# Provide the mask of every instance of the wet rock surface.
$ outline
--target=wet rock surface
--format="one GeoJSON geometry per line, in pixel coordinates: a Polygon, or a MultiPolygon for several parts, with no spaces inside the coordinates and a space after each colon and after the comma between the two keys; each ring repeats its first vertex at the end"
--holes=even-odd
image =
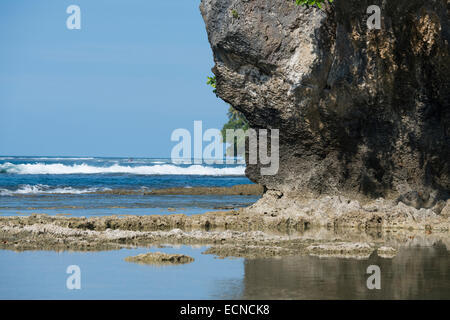
{"type": "Polygon", "coordinates": [[[40,215],[35,215],[28,217],[0,217],[0,249],[20,251],[28,250],[87,251],[114,250],[133,247],[151,247],[169,244],[203,245],[211,247],[204,253],[224,257],[258,258],[300,255],[335,255],[350,258],[365,258],[378,248],[387,247],[412,246],[416,244],[432,245],[436,243],[442,243],[450,248],[450,234],[448,230],[432,229],[392,228],[371,227],[363,224],[363,228],[355,227],[340,227],[336,225],[315,226],[307,224],[303,219],[292,216],[269,217],[264,215],[246,215],[242,210],[229,212],[215,213],[192,216],[175,215],[157,216],[141,216],[80,218],[40,215]]]}
{"type": "Polygon", "coordinates": [[[159,252],[147,253],[125,258],[125,261],[143,264],[162,265],[185,264],[193,262],[195,260],[192,257],[180,254],[167,254],[159,252]]]}
{"type": "Polygon", "coordinates": [[[395,248],[383,246],[383,247],[378,248],[377,251],[378,256],[382,257],[383,258],[393,258],[397,255],[397,251],[395,248]]]}
{"type": "Polygon", "coordinates": [[[306,249],[309,254],[314,256],[323,257],[351,258],[362,259],[367,259],[371,254],[374,251],[373,244],[363,243],[358,242],[354,243],[340,242],[342,243],[336,242],[338,243],[327,243],[315,245],[308,246],[306,249]]]}

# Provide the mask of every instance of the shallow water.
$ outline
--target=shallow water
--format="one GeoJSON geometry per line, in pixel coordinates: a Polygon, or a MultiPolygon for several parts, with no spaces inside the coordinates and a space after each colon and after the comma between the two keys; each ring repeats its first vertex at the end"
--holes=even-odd
{"type": "Polygon", "coordinates": [[[149,249],[126,249],[115,251],[85,253],[63,252],[59,253],[41,251],[20,253],[8,251],[0,251],[0,299],[180,299],[238,298],[241,294],[242,282],[244,269],[242,259],[232,260],[223,260],[215,259],[211,256],[201,254],[204,248],[181,247],[183,248],[166,248],[151,250],[172,253],[182,252],[195,258],[195,262],[187,265],[161,266],[151,266],[125,262],[124,258],[131,255],[135,255],[149,251],[149,249]],[[81,270],[81,290],[67,290],[66,285],[66,268],[70,265],[78,265],[81,270]]]}
{"type": "Polygon", "coordinates": [[[210,255],[201,254],[207,247],[191,247],[185,246],[165,248],[152,248],[124,249],[116,251],[81,253],[67,252],[48,252],[40,251],[24,252],[0,251],[0,299],[450,299],[450,256],[445,246],[441,244],[431,247],[411,247],[401,248],[397,256],[392,259],[379,258],[374,252],[368,260],[343,259],[302,256],[251,260],[245,259],[217,259],[210,255]],[[194,257],[195,261],[191,264],[172,266],[152,266],[129,263],[122,260],[127,256],[140,254],[149,251],[160,251],[170,253],[183,253],[194,257]],[[66,285],[66,268],[70,265],[78,265],[81,269],[81,290],[67,290],[66,285]],[[381,270],[381,290],[369,290],[366,285],[367,277],[366,270],[369,265],[378,265],[381,270]]]}
{"type": "MultiPolygon", "coordinates": [[[[67,252],[37,251],[17,252],[0,250],[0,299],[450,299],[450,258],[445,245],[415,246],[401,248],[394,259],[382,259],[375,252],[366,260],[298,256],[264,259],[217,259],[210,255],[202,255],[207,247],[189,247],[141,248],[99,252],[67,252]],[[150,251],[188,254],[196,259],[192,264],[173,266],[150,266],[124,262],[125,257],[150,251]],[[82,290],[67,290],[66,285],[68,265],[77,265],[81,268],[82,290]],[[368,290],[366,269],[370,264],[381,267],[381,290],[368,290]]],[[[33,213],[60,214],[75,216],[118,215],[131,214],[135,215],[181,213],[189,215],[229,207],[235,208],[250,205],[260,197],[254,196],[125,195],[121,196],[90,192],[112,189],[143,190],[173,187],[195,187],[228,186],[251,183],[244,175],[242,165],[223,165],[197,166],[173,163],[166,159],[82,158],[17,157],[0,157],[0,215],[25,215],[33,213]]]]}
{"type": "Polygon", "coordinates": [[[76,217],[85,216],[85,217],[96,216],[119,215],[144,215],[178,213],[189,215],[196,214],[200,214],[211,211],[249,206],[258,200],[260,196],[236,196],[214,195],[197,196],[187,195],[115,195],[83,194],[81,195],[43,195],[11,196],[1,197],[0,202],[0,216],[28,215],[33,213],[55,215],[68,215],[76,217]]]}

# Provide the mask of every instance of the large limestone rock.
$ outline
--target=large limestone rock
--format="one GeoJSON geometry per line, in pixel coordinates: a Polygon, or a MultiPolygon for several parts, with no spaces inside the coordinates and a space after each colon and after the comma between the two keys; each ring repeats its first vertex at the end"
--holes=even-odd
{"type": "Polygon", "coordinates": [[[216,63],[213,71],[217,77],[217,92],[220,97],[244,113],[253,128],[269,128],[280,129],[280,169],[276,176],[261,176],[259,165],[248,165],[247,174],[252,180],[265,186],[282,197],[301,197],[342,196],[361,201],[369,201],[380,197],[395,202],[401,201],[417,208],[432,208],[440,200],[448,200],[450,187],[450,62],[449,47],[450,37],[449,14],[450,2],[446,0],[400,0],[394,1],[338,0],[322,9],[297,6],[289,0],[202,0],[201,8],[216,63]],[[382,8],[382,30],[369,30],[366,23],[368,17],[367,8],[374,4],[382,8]]]}

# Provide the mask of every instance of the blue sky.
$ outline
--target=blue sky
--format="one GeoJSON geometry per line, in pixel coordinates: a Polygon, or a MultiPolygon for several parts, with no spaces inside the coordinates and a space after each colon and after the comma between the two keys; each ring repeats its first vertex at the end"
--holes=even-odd
{"type": "Polygon", "coordinates": [[[0,5],[0,39],[2,46],[0,53],[0,155],[119,156],[146,157],[168,157],[175,143],[169,140],[173,129],[185,128],[193,132],[193,120],[203,120],[203,128],[220,128],[226,120],[227,105],[215,96],[205,82],[214,64],[204,25],[199,10],[199,0],[175,0],[167,1],[145,0],[1,0],[0,5]],[[67,17],[66,8],[73,3],[81,8],[81,30],[68,30],[66,26],[67,17]]]}

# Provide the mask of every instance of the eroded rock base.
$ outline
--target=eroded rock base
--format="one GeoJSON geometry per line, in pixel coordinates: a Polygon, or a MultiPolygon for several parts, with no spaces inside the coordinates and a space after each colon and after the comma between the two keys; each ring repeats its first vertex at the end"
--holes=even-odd
{"type": "Polygon", "coordinates": [[[417,209],[402,202],[381,198],[374,200],[361,201],[339,196],[308,197],[303,195],[286,195],[278,191],[269,190],[260,200],[250,207],[242,210],[249,215],[260,215],[272,217],[288,218],[295,222],[302,221],[307,225],[364,229],[371,228],[396,229],[406,229],[436,231],[448,231],[450,226],[450,200],[438,202],[433,208],[427,209],[423,208],[417,209]]]}

